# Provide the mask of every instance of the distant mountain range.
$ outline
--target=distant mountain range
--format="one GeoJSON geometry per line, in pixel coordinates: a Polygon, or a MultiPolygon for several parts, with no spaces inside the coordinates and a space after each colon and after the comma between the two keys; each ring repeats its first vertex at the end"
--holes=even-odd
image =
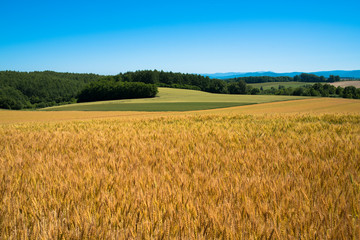
{"type": "Polygon", "coordinates": [[[314,74],[319,76],[323,76],[327,78],[331,75],[338,75],[342,78],[360,78],[360,70],[354,70],[350,71],[342,70],[336,70],[332,71],[328,71],[308,72],[295,72],[281,73],[277,73],[269,71],[249,72],[236,72],[220,73],[206,74],[202,74],[200,75],[211,77],[209,78],[226,79],[238,77],[260,76],[270,76],[274,77],[285,76],[294,77],[295,75],[299,75],[302,73],[307,73],[314,74]]]}

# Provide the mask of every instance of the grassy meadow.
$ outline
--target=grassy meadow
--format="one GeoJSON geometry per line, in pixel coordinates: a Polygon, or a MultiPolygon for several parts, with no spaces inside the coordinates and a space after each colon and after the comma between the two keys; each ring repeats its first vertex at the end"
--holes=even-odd
{"type": "Polygon", "coordinates": [[[360,114],[360,100],[316,98],[183,113],[179,112],[58,112],[4,111],[0,112],[0,239],[7,239],[81,239],[85,238],[134,239],[172,238],[195,239],[212,239],[216,238],[237,239],[315,239],[358,239],[360,235],[360,114]]]}
{"type": "Polygon", "coordinates": [[[73,104],[54,107],[45,108],[42,110],[51,111],[189,111],[211,109],[231,107],[238,106],[261,103],[281,101],[300,99],[307,99],[308,97],[290,96],[258,95],[254,96],[250,95],[218,94],[214,94],[200,91],[169,88],[159,88],[159,92],[156,98],[152,98],[117,100],[73,104]]]}
{"type": "Polygon", "coordinates": [[[313,82],[267,82],[263,83],[257,83],[247,84],[253,87],[259,88],[259,90],[262,86],[264,90],[269,89],[272,87],[276,88],[277,90],[280,85],[285,87],[286,88],[291,87],[295,88],[300,87],[307,85],[311,85],[315,83],[313,82]]]}

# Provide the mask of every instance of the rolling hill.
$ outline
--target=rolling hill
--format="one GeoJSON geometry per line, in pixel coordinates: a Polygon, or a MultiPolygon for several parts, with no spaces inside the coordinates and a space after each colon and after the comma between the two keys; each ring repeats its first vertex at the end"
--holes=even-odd
{"type": "Polygon", "coordinates": [[[85,103],[79,103],[41,109],[47,111],[185,111],[200,110],[231,107],[261,103],[282,101],[308,98],[309,97],[289,96],[267,95],[241,95],[219,94],[214,94],[200,91],[168,88],[159,88],[159,94],[154,98],[120,100],[104,101],[85,103]]]}

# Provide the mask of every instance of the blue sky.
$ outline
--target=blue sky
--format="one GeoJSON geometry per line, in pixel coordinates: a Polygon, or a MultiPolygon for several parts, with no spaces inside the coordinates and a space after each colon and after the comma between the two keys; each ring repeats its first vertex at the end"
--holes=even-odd
{"type": "Polygon", "coordinates": [[[360,1],[318,1],[314,0],[272,1],[190,1],[186,0],[180,1],[67,1],[31,1],[1,0],[0,9],[0,70],[33,71],[51,70],[65,72],[89,72],[103,74],[108,74],[145,69],[155,69],[167,71],[197,73],[268,71],[283,72],[293,71],[348,70],[360,69],[360,1]]]}

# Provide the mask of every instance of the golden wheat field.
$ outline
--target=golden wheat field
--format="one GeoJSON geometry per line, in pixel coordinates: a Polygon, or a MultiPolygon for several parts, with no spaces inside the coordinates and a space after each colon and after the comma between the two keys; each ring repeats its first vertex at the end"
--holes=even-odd
{"type": "Polygon", "coordinates": [[[43,111],[0,111],[0,124],[10,124],[24,122],[43,122],[62,121],[107,118],[134,118],[136,117],[141,119],[156,116],[173,116],[188,115],[219,114],[255,114],[300,113],[344,113],[348,114],[351,113],[360,114],[360,101],[355,99],[329,98],[313,98],[311,99],[285,101],[265,103],[233,107],[206,110],[183,112],[147,112],[125,111],[52,111],[45,112],[43,111]]]}
{"type": "Polygon", "coordinates": [[[223,112],[219,111],[202,114],[154,114],[142,116],[111,116],[97,119],[33,122],[13,123],[6,121],[0,125],[0,239],[9,239],[218,239],[360,239],[360,115],[356,113],[331,113],[243,114],[236,112],[223,112]]]}

